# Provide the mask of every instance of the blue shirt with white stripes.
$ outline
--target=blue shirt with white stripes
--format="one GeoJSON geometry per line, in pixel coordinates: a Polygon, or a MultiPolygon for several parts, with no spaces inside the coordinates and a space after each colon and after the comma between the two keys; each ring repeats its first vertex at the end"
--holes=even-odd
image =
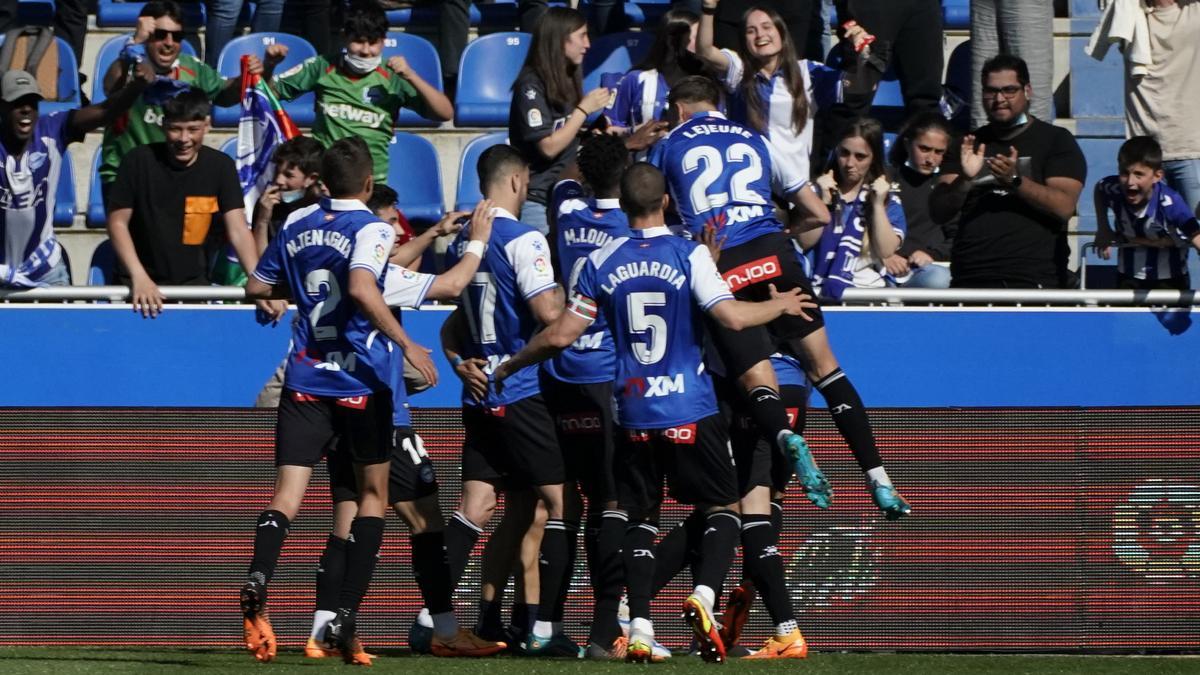
{"type": "Polygon", "coordinates": [[[1152,192],[1146,203],[1138,207],[1128,204],[1118,176],[1108,176],[1099,182],[1098,187],[1106,209],[1115,215],[1114,229],[1117,243],[1125,243],[1137,238],[1174,241],[1175,245],[1164,248],[1144,246],[1127,246],[1120,249],[1118,257],[1118,272],[1133,278],[1143,280],[1161,280],[1181,277],[1187,274],[1188,246],[1200,229],[1196,216],[1181,195],[1161,181],[1154,184],[1152,192]]]}
{"type": "Polygon", "coordinates": [[[24,152],[19,155],[11,155],[4,145],[0,144],[0,229],[3,237],[3,257],[0,261],[0,284],[27,287],[43,285],[42,278],[62,261],[62,247],[54,235],[53,216],[58,185],[69,138],[69,111],[40,116],[34,126],[24,152]]]}

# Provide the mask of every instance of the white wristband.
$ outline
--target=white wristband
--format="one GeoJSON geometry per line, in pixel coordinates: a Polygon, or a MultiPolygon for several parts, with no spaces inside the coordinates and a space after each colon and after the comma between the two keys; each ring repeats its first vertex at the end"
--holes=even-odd
{"type": "Polygon", "coordinates": [[[467,254],[474,254],[481,259],[482,259],[487,248],[487,244],[480,240],[470,240],[464,252],[467,254]]]}

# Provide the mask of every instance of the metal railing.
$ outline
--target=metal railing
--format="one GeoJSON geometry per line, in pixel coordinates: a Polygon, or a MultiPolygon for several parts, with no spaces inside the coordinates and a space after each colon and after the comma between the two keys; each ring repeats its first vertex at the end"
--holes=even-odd
{"type": "MultiPolygon", "coordinates": [[[[89,301],[128,302],[131,297],[131,289],[126,286],[56,286],[22,290],[0,290],[0,301],[9,302],[54,302],[89,301]]],[[[171,302],[245,301],[244,288],[232,286],[159,286],[159,291],[171,302]]]]}

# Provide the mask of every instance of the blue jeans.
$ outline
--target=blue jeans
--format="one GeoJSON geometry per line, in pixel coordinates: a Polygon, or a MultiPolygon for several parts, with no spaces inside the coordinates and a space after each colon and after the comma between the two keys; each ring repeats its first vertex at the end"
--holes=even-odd
{"type": "Polygon", "coordinates": [[[951,274],[949,268],[945,266],[932,263],[913,270],[908,281],[901,285],[906,288],[946,289],[950,287],[951,274]]]}
{"type": "Polygon", "coordinates": [[[1163,162],[1163,167],[1167,184],[1182,195],[1186,201],[1189,209],[1195,212],[1200,202],[1200,159],[1186,159],[1184,160],[1171,160],[1163,162]]]}
{"type": "MultiPolygon", "coordinates": [[[[207,0],[207,16],[205,40],[205,62],[215,69],[221,51],[234,35],[243,6],[243,0],[207,0]]],[[[284,0],[258,0],[251,27],[252,32],[278,32],[283,10],[284,0]]]]}
{"type": "Polygon", "coordinates": [[[544,235],[548,235],[549,231],[547,216],[547,208],[545,205],[530,201],[526,201],[523,205],[519,217],[521,222],[534,228],[544,235]]]}

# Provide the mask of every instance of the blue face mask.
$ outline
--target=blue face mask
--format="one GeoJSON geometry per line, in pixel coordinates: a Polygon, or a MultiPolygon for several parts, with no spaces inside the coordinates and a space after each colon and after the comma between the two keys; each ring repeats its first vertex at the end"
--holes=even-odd
{"type": "Polygon", "coordinates": [[[297,201],[303,198],[306,193],[306,189],[296,189],[298,190],[284,191],[280,193],[280,198],[282,203],[289,204],[297,201]]]}
{"type": "Polygon", "coordinates": [[[1006,128],[1014,128],[1028,124],[1028,117],[1026,113],[1023,113],[1014,120],[1008,124],[1003,126],[1006,128]]]}

